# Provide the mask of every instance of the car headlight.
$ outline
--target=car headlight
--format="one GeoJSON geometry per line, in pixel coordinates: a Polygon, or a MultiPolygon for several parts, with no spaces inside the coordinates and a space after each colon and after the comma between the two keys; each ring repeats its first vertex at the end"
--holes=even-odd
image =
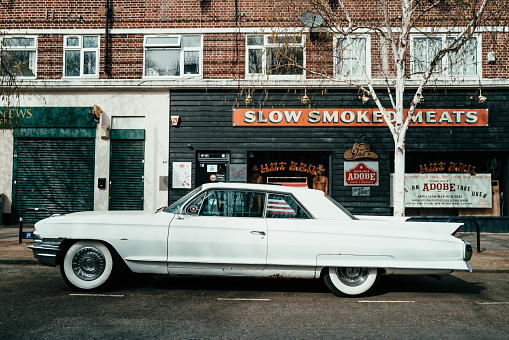
{"type": "Polygon", "coordinates": [[[464,261],[468,261],[472,258],[473,252],[472,247],[470,243],[466,241],[464,241],[465,245],[465,250],[464,261]]]}
{"type": "Polygon", "coordinates": [[[32,239],[33,241],[38,243],[42,243],[42,238],[40,234],[36,231],[35,230],[32,234],[32,239]]]}

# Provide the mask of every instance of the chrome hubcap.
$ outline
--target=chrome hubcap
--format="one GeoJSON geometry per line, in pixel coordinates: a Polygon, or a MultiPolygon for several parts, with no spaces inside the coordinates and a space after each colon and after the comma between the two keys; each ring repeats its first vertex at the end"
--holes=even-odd
{"type": "Polygon", "coordinates": [[[369,275],[369,268],[353,267],[348,267],[346,268],[336,268],[336,273],[340,281],[344,284],[351,287],[359,286],[366,281],[369,275]]]}
{"type": "Polygon", "coordinates": [[[73,271],[77,277],[85,281],[91,281],[96,279],[101,276],[105,269],[106,261],[103,253],[99,249],[92,247],[84,247],[77,252],[74,256],[72,260],[72,267],[73,271]]]}

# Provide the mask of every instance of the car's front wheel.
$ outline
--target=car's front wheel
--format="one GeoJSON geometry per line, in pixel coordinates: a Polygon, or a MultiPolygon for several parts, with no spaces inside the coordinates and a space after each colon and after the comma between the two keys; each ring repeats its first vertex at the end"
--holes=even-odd
{"type": "Polygon", "coordinates": [[[380,275],[377,268],[351,267],[331,267],[326,269],[324,280],[326,285],[335,295],[340,296],[354,297],[364,295],[368,293],[373,289],[374,289],[379,280],[380,275]]]}
{"type": "Polygon", "coordinates": [[[68,285],[73,289],[83,291],[101,290],[106,288],[112,284],[119,272],[119,262],[118,255],[104,244],[97,241],[78,241],[69,247],[66,251],[63,260],[60,265],[61,274],[68,285]]]}

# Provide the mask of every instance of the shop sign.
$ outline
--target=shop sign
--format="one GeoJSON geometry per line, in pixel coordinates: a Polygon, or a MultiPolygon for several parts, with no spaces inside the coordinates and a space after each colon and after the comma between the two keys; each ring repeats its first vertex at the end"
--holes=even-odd
{"type": "Polygon", "coordinates": [[[260,164],[261,173],[268,173],[287,170],[290,171],[306,173],[314,175],[317,175],[317,170],[320,168],[312,164],[300,163],[294,161],[286,162],[275,162],[268,164],[260,164]]]}
{"type": "Polygon", "coordinates": [[[353,160],[367,158],[374,159],[378,159],[378,155],[370,150],[370,145],[366,143],[355,143],[352,148],[347,150],[344,154],[344,158],[347,160],[353,160]]]}
{"type": "Polygon", "coordinates": [[[429,165],[423,164],[425,165],[420,165],[420,173],[431,173],[447,171],[448,172],[454,172],[465,173],[470,174],[476,176],[475,166],[469,165],[468,166],[462,163],[458,164],[454,162],[451,162],[447,165],[446,163],[440,162],[438,163],[430,163],[429,165]]]}
{"type": "Polygon", "coordinates": [[[379,173],[378,162],[344,162],[344,186],[379,186],[379,173]]]}
{"type": "Polygon", "coordinates": [[[352,196],[355,197],[363,197],[370,196],[370,187],[352,187],[352,196]]]}
{"type": "MultiPolygon", "coordinates": [[[[233,110],[233,126],[264,126],[268,127],[299,126],[307,127],[318,126],[386,126],[385,120],[380,110],[374,109],[354,108],[350,109],[328,108],[304,109],[295,108],[247,109],[239,108],[233,110]]],[[[410,125],[414,126],[429,127],[435,126],[446,127],[453,127],[458,126],[469,127],[488,126],[488,109],[428,109],[415,111],[410,125]]],[[[387,110],[393,124],[395,121],[395,115],[394,111],[387,110]]],[[[408,114],[409,109],[405,109],[404,114],[408,114]]]]}
{"type": "Polygon", "coordinates": [[[0,109],[0,129],[23,128],[80,128],[95,127],[97,123],[93,120],[97,118],[94,114],[98,112],[92,107],[17,107],[15,108],[5,107],[0,109]]]}
{"type": "MultiPolygon", "coordinates": [[[[405,207],[438,208],[492,208],[492,197],[491,174],[479,174],[475,175],[455,173],[451,174],[440,174],[405,174],[405,207]]],[[[391,191],[391,203],[392,201],[392,189],[391,191]]],[[[392,174],[391,176],[391,185],[392,183],[392,174]]]]}

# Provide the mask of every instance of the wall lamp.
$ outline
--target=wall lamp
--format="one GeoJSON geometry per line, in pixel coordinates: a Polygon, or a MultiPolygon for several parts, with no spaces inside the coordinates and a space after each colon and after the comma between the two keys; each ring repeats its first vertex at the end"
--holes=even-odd
{"type": "MultiPolygon", "coordinates": [[[[482,95],[482,91],[479,87],[478,91],[479,91],[478,101],[477,99],[478,103],[482,103],[486,101],[487,99],[487,97],[482,95]]],[[[475,94],[475,95],[470,97],[470,98],[472,101],[477,94],[477,90],[475,94]]]]}
{"type": "Polygon", "coordinates": [[[310,103],[310,99],[307,95],[307,91],[305,88],[305,93],[304,95],[300,97],[301,102],[304,104],[308,104],[310,103]]]}
{"type": "Polygon", "coordinates": [[[253,99],[251,95],[250,90],[248,90],[248,94],[246,95],[245,102],[246,104],[250,104],[253,103],[253,99]]]}
{"type": "Polygon", "coordinates": [[[362,104],[365,104],[368,100],[369,102],[369,98],[368,95],[370,94],[365,92],[367,91],[363,90],[363,92],[362,96],[357,97],[362,101],[362,104]]]}

